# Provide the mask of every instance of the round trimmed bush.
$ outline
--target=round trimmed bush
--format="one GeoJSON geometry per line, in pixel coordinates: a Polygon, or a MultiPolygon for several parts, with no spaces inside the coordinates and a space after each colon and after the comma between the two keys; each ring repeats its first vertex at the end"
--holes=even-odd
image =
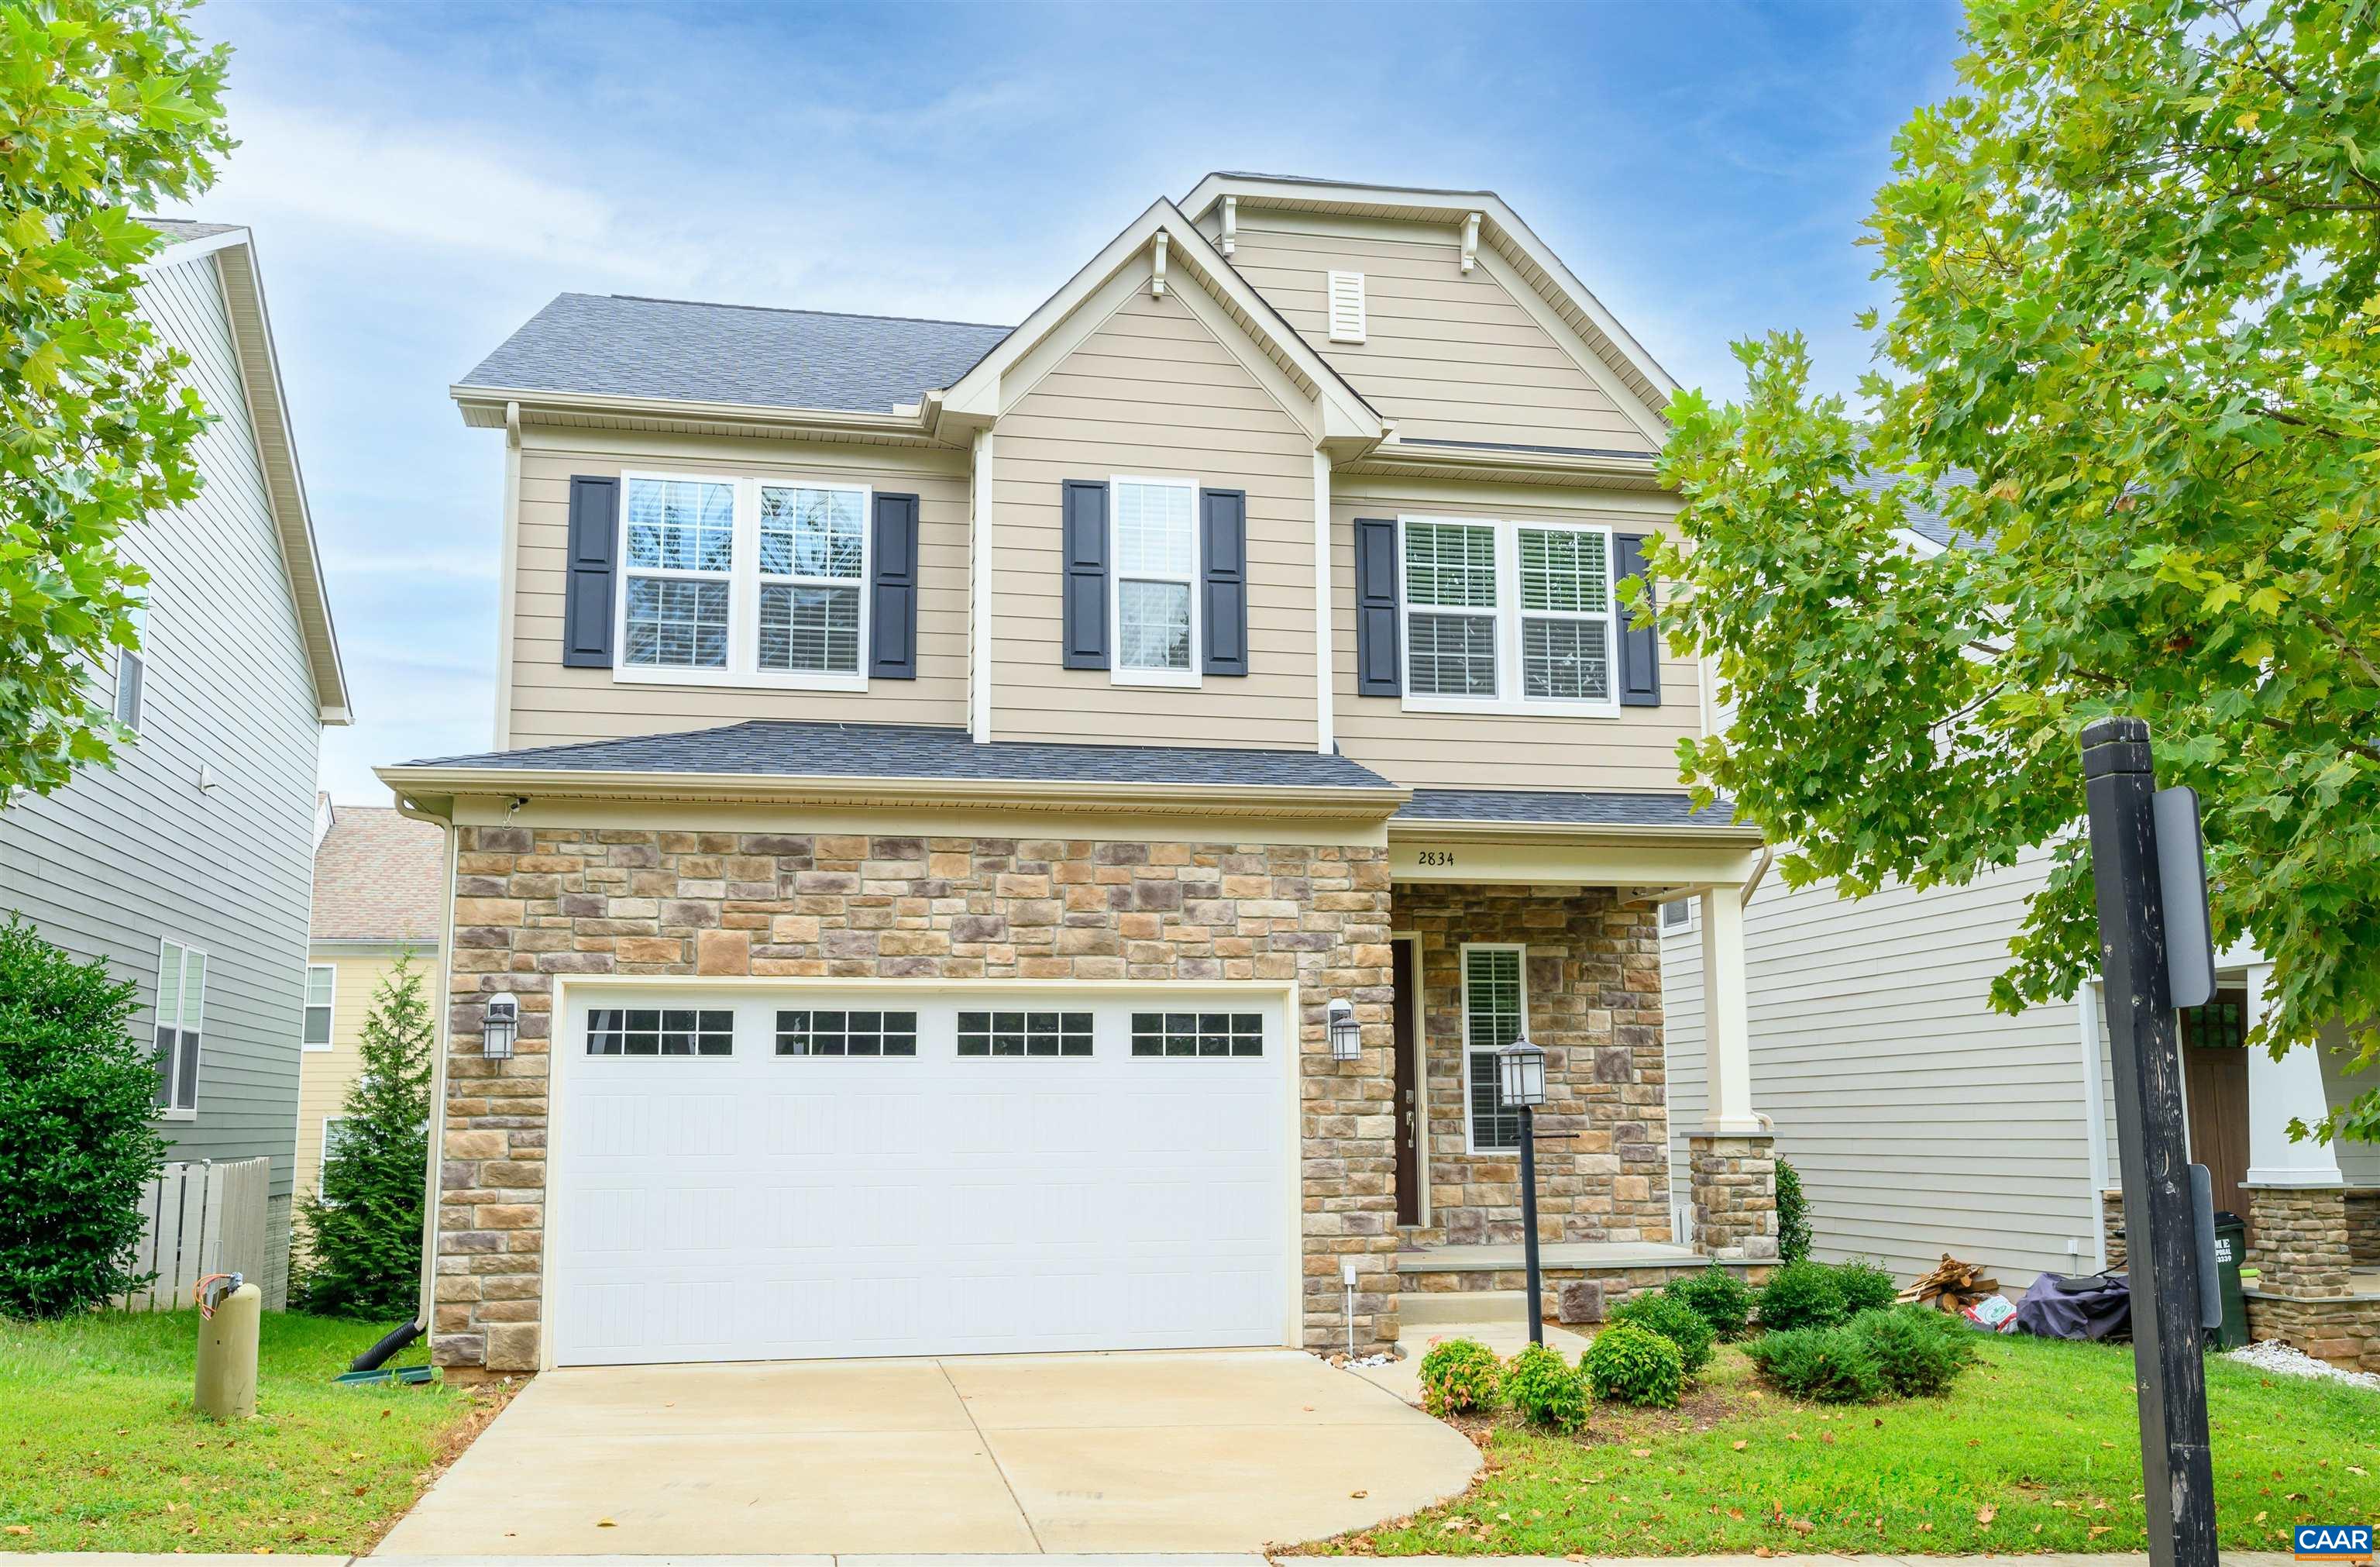
{"type": "Polygon", "coordinates": [[[1691,1306],[1664,1293],[1640,1294],[1609,1313],[1610,1322],[1631,1322],[1649,1329],[1675,1344],[1680,1351],[1684,1373],[1692,1378],[1711,1360],[1716,1335],[1710,1325],[1691,1306]]]}
{"type": "Polygon", "coordinates": [[[1762,1375],[1781,1390],[1795,1396],[1823,1403],[1861,1403],[1881,1398],[1888,1389],[1874,1351],[1862,1334],[1847,1327],[1828,1326],[1770,1331],[1751,1342],[1745,1351],[1762,1375]]]}
{"type": "Polygon", "coordinates": [[[1585,1376],[1556,1352],[1541,1344],[1530,1344],[1514,1356],[1504,1367],[1502,1391],[1512,1409],[1532,1424],[1561,1431],[1574,1431],[1585,1424],[1589,1402],[1585,1376]]]}
{"type": "Polygon", "coordinates": [[[1622,1321],[1609,1324],[1593,1339],[1580,1364],[1597,1397],[1643,1406],[1675,1407],[1684,1382],[1683,1359],[1676,1343],[1639,1323],[1622,1321]]]}
{"type": "Polygon", "coordinates": [[[1800,1329],[1831,1327],[1843,1321],[1849,1314],[1836,1270],[1820,1263],[1803,1260],[1779,1266],[1758,1294],[1759,1321],[1769,1331],[1788,1331],[1800,1329]]]}
{"type": "Polygon", "coordinates": [[[1436,1343],[1423,1355],[1419,1368],[1425,1411],[1437,1415],[1470,1413],[1493,1407],[1500,1395],[1502,1367],[1496,1354],[1484,1344],[1470,1339],[1453,1339],[1436,1343]]]}
{"type": "Polygon", "coordinates": [[[1912,1305],[1859,1315],[1845,1330],[1859,1338],[1874,1360],[1882,1382],[1890,1392],[1904,1397],[1936,1397],[1947,1392],[1961,1372],[1975,1357],[1972,1330],[1961,1319],[1930,1307],[1912,1305]]]}
{"type": "Polygon", "coordinates": [[[1720,1341],[1741,1337],[1749,1320],[1753,1303],[1752,1291],[1741,1279],[1723,1266],[1715,1262],[1702,1272],[1673,1279],[1666,1287],[1664,1294],[1683,1303],[1701,1316],[1720,1341]]]}
{"type": "Polygon", "coordinates": [[[1856,1259],[1838,1265],[1834,1269],[1847,1314],[1853,1316],[1867,1312],[1889,1309],[1898,1303],[1898,1287],[1890,1272],[1876,1263],[1864,1259],[1856,1259]]]}

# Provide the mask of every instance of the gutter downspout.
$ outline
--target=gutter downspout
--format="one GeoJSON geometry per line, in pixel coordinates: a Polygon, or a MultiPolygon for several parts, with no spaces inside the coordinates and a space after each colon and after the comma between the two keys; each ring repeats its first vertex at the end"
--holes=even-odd
{"type": "Polygon", "coordinates": [[[1763,843],[1760,857],[1751,875],[1744,883],[1740,900],[1742,906],[1748,907],[1772,865],[1774,858],[1774,845],[1763,843]]]}
{"type": "Polygon", "coordinates": [[[440,825],[444,836],[444,883],[442,898],[442,931],[437,969],[435,1018],[420,1272],[416,1325],[424,1335],[430,1333],[433,1325],[436,1251],[446,1109],[455,875],[459,847],[458,833],[451,821],[420,808],[406,796],[396,795],[396,808],[403,817],[440,825]]]}

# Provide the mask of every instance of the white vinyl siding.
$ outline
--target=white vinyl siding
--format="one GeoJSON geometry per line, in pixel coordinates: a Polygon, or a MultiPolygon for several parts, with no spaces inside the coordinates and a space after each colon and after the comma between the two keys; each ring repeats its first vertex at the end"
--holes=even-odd
{"type": "Polygon", "coordinates": [[[307,1050],[328,1050],[332,1044],[336,983],[336,967],[326,965],[309,965],[307,971],[302,1041],[307,1050]]]}
{"type": "Polygon", "coordinates": [[[1465,1099],[1468,1150],[1473,1153],[1517,1150],[1522,1138],[1519,1111],[1503,1107],[1495,1053],[1526,1032],[1526,996],[1524,949],[1518,945],[1481,943],[1461,947],[1463,1026],[1465,1055],[1465,1099]]]}
{"type": "Polygon", "coordinates": [[[1198,679],[1196,484],[1193,480],[1117,478],[1111,484],[1113,675],[1118,683],[1197,685],[1198,679]]]}
{"type": "MultiPolygon", "coordinates": [[[[1878,1257],[1904,1281],[1949,1253],[1986,1263],[2012,1291],[2041,1270],[2072,1271],[2094,1265],[2096,1233],[2080,1023],[2070,1000],[2005,1015],[1988,1008],[1989,981],[2009,965],[2007,942],[2045,873],[2046,857],[2036,855],[1966,886],[1918,893],[1893,886],[1861,903],[1838,900],[1831,881],[1790,892],[1771,875],[1747,912],[1746,944],[1755,1109],[1774,1118],[1779,1154],[1794,1163],[1809,1198],[1819,1257],[1878,1257]]],[[[1686,1139],[1699,1130],[1706,1102],[1699,923],[1664,933],[1663,958],[1674,1190],[1685,1191],[1686,1139]]]]}

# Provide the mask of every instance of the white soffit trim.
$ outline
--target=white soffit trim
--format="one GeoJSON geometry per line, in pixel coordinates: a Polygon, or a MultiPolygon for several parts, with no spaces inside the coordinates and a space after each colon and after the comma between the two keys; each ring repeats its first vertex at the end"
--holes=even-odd
{"type": "Polygon", "coordinates": [[[943,413],[990,420],[1003,412],[1002,379],[1099,295],[1164,233],[1168,237],[1169,265],[1199,281],[1252,341],[1304,385],[1316,389],[1325,412],[1326,438],[1339,436],[1376,442],[1388,432],[1382,418],[1231,267],[1212,243],[1172,201],[1160,198],[946,392],[940,402],[943,413]]]}
{"type": "Polygon", "coordinates": [[[1668,372],[1500,196],[1492,192],[1423,189],[1218,172],[1205,176],[1182,202],[1182,210],[1198,219],[1227,195],[1235,199],[1243,218],[1252,207],[1273,206],[1310,212],[1422,221],[1462,231],[1474,213],[1481,216],[1482,255],[1500,251],[1527,286],[1550,303],[1574,334],[1622,377],[1638,398],[1658,414],[1679,387],[1668,372]]]}

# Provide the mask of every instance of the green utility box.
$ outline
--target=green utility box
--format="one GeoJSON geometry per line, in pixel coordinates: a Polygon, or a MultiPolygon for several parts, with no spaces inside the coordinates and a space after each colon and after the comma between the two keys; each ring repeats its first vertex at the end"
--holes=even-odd
{"type": "Polygon", "coordinates": [[[2245,1246],[2246,1225],[2235,1213],[2220,1209],[2214,1214],[2215,1244],[2222,1316],[2220,1326],[2210,1330],[2216,1347],[2225,1351],[2243,1346],[2250,1342],[2240,1273],[2245,1246]]]}

